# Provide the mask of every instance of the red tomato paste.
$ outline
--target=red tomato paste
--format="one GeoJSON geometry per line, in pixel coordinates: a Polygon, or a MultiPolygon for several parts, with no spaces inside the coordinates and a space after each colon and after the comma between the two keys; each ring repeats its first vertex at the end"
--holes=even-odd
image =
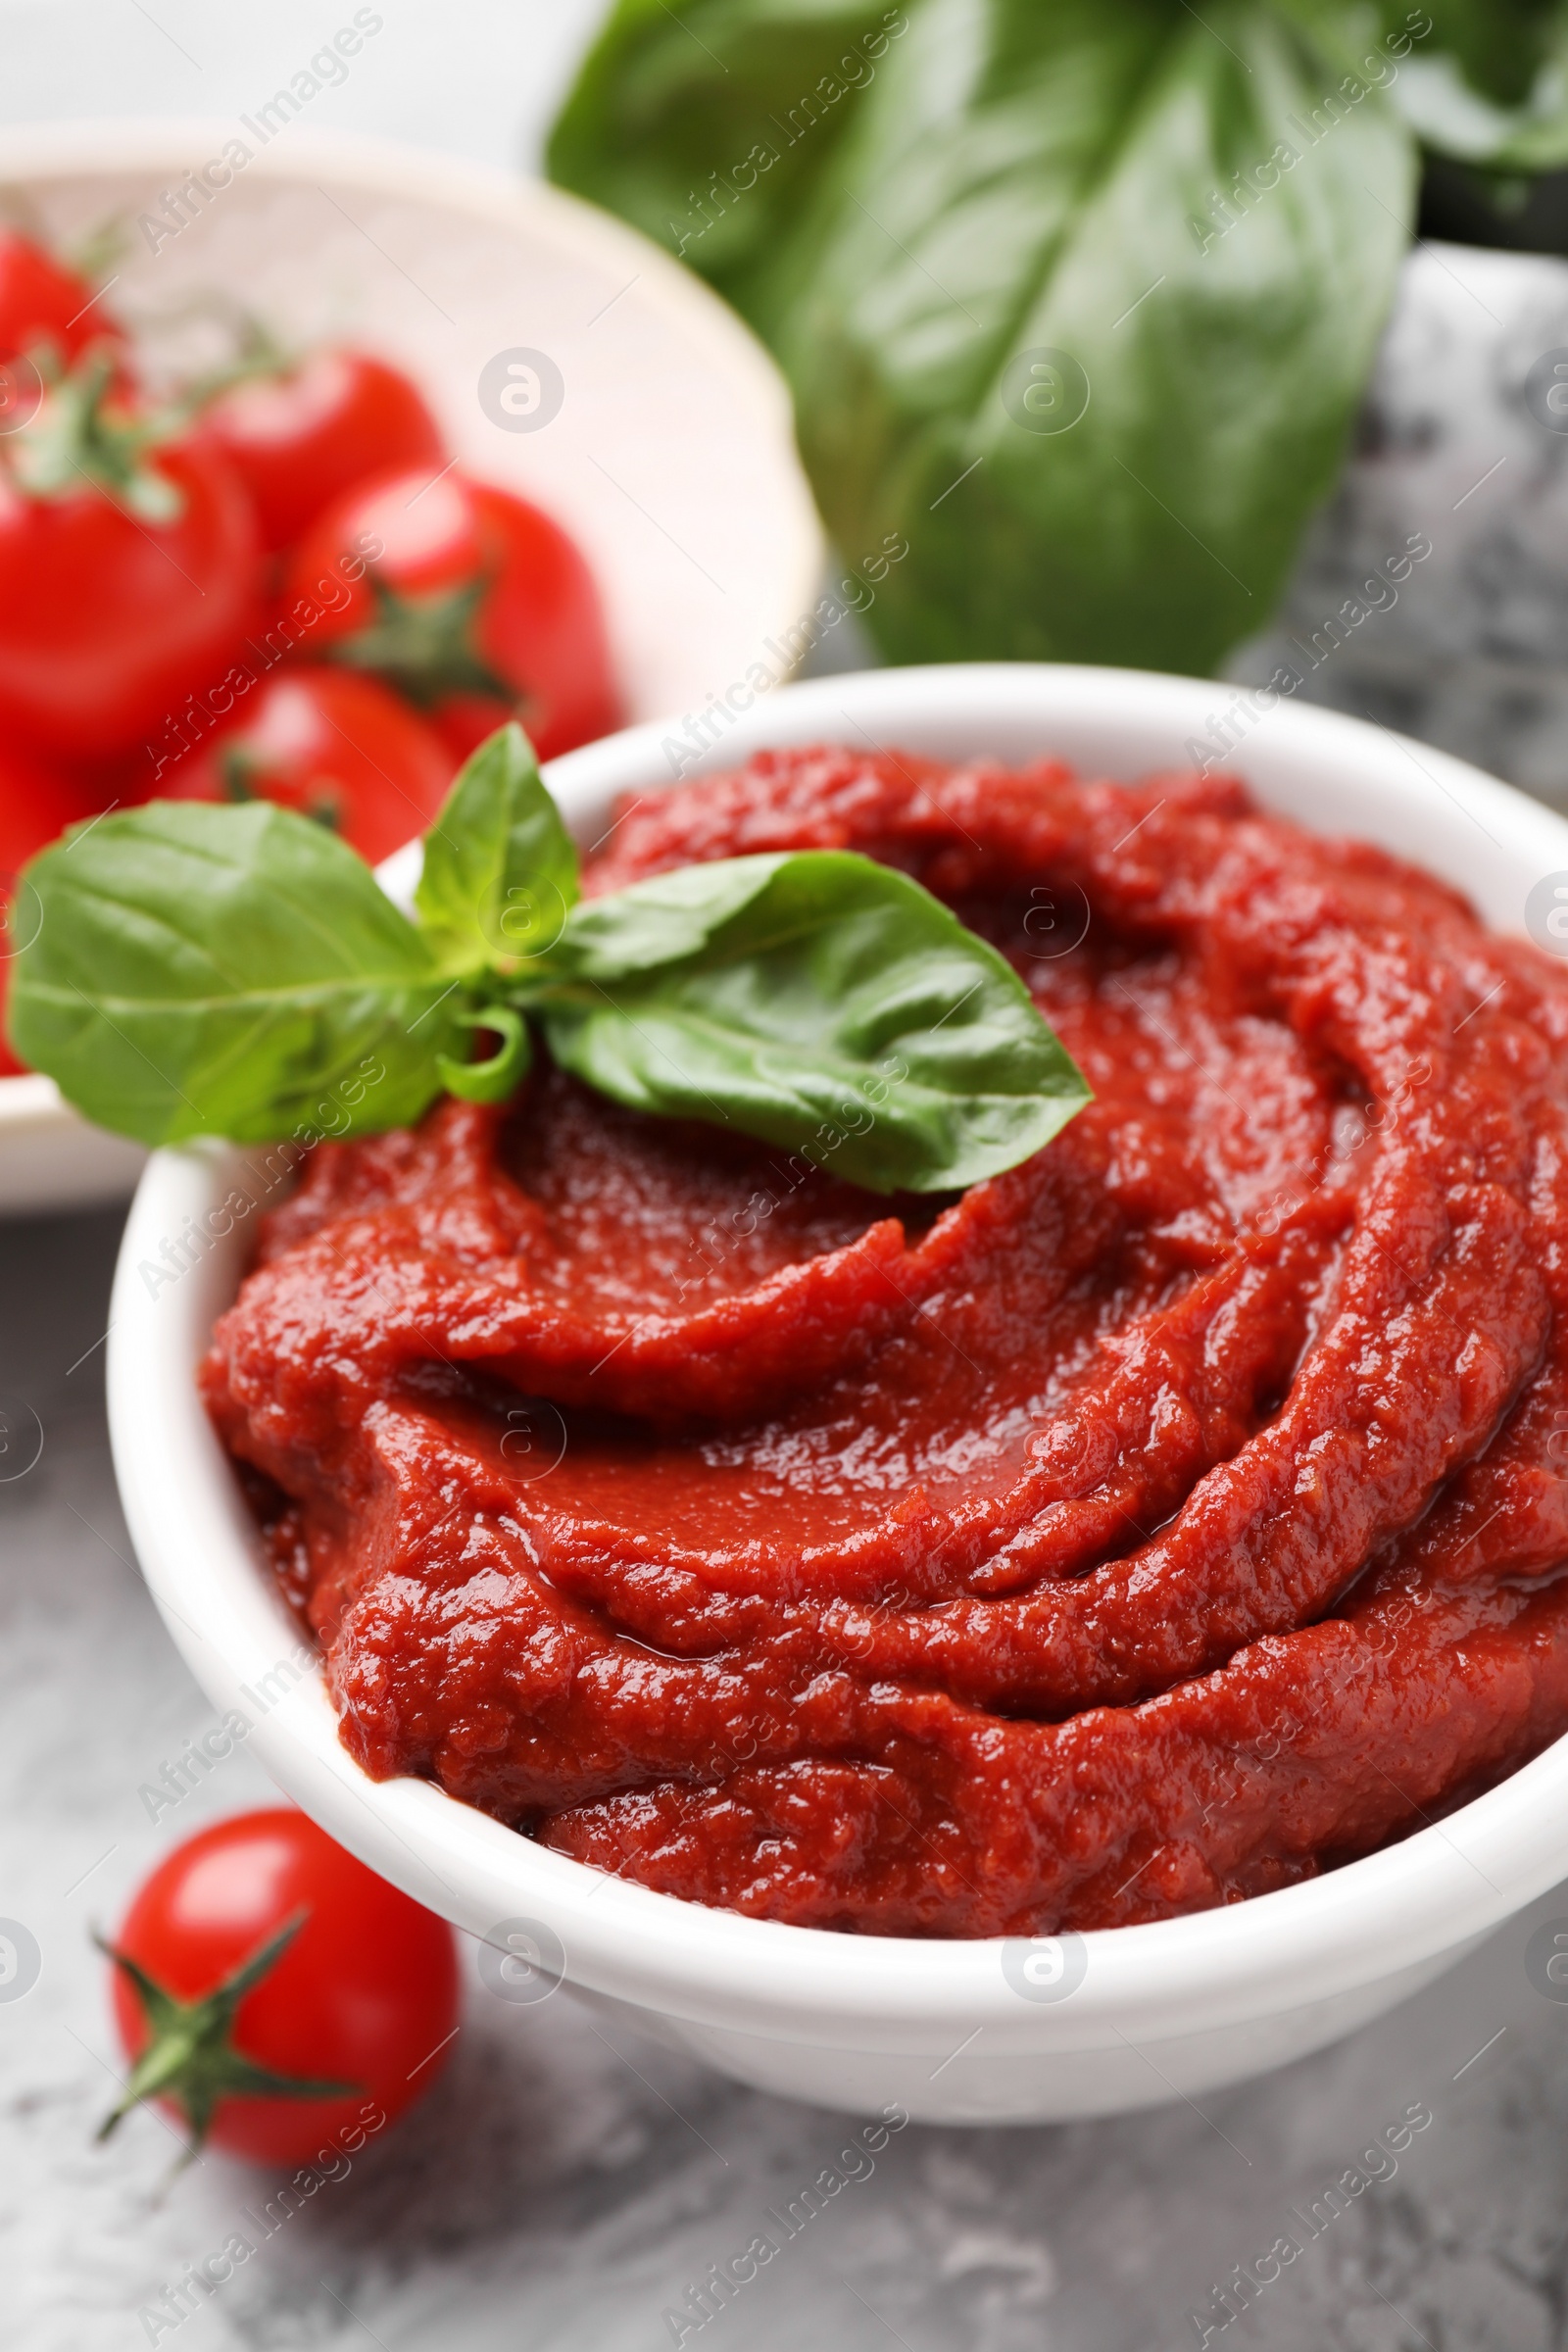
{"type": "Polygon", "coordinates": [[[416,1130],[317,1151],[216,1339],[202,1378],[220,1431],[252,1474],[279,1576],[322,1642],[346,1745],[372,1775],[420,1774],[563,1852],[680,1897],[832,1930],[956,1936],[1111,1926],[1245,1898],[1373,1849],[1500,1778],[1568,1726],[1568,974],[1525,944],[1489,935],[1455,893],[1378,851],[1260,816],[1235,781],[1164,775],[1132,790],[1042,763],[1020,773],[828,750],[779,753],[631,808],[588,876],[594,891],[705,858],[800,847],[853,847],[912,872],[1009,956],[1097,1090],[1095,1102],[1034,1160],[955,1200],[878,1199],[743,1138],[625,1113],[546,1067],[502,1109],[445,1102],[416,1130]]]}

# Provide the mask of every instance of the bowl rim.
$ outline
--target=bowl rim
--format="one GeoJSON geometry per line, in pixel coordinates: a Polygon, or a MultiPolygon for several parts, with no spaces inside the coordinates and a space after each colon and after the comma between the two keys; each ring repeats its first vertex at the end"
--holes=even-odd
{"type": "MultiPolygon", "coordinates": [[[[1485,1793],[1381,1851],[1287,1888],[1176,1919],[1084,1934],[1085,1974],[1067,2000],[1021,1998],[1001,1965],[1011,1938],[937,1939],[846,1935],[748,1918],[655,1892],[551,1852],[423,1781],[371,1782],[341,1746],[318,1670],[270,1710],[251,1735],[264,1762],[310,1812],[373,1866],[475,1935],[525,1916],[561,1940],[563,1973],[575,1984],[711,2028],[852,2047],[934,2047],[985,2027],[988,2049],[1082,2048],[1161,2039],[1313,2004],[1460,1949],[1555,1884],[1568,1863],[1568,1736],[1485,1793]]],[[[170,1632],[219,1707],[232,1704],[288,1622],[261,1576],[229,1473],[188,1377],[214,1311],[231,1297],[239,1244],[209,1255],[155,1305],[137,1265],[232,1173],[228,1147],[202,1145],[154,1154],[136,1197],[117,1271],[109,1339],[109,1411],[117,1473],[133,1543],[170,1632]]],[[[969,664],[839,675],[777,689],[690,767],[716,770],[770,743],[846,740],[843,726],[897,748],[1019,758],[1021,744],[1121,776],[1181,765],[1226,692],[1205,681],[1073,665],[969,664]],[[1126,757],[1140,742],[1165,757],[1126,757]]],[[[1370,811],[1359,830],[1394,847],[1448,829],[1450,878],[1469,888],[1496,928],[1517,930],[1528,881],[1568,864],[1568,821],[1451,757],[1326,709],[1235,692],[1232,706],[1254,714],[1219,765],[1246,776],[1266,803],[1296,779],[1347,812],[1370,811]],[[1473,846],[1461,822],[1475,824],[1493,850],[1473,846]]],[[[668,733],[654,721],[565,756],[546,772],[570,823],[591,823],[613,793],[669,782],[668,733]]],[[[395,897],[411,886],[417,852],[404,851],[381,873],[395,897]]]]}
{"type": "MultiPolygon", "coordinates": [[[[628,266],[657,283],[660,299],[727,368],[746,379],[750,395],[793,435],[793,415],[785,380],[754,332],[703,280],[631,224],[532,172],[514,172],[397,139],[290,122],[282,154],[264,146],[244,167],[247,181],[300,182],[320,173],[356,182],[368,192],[408,197],[466,211],[476,219],[514,226],[521,220],[547,222],[552,236],[588,265],[610,268],[628,266]]],[[[175,171],[207,142],[219,149],[234,136],[234,122],[220,117],[155,117],[74,118],[0,126],[0,182],[100,177],[133,172],[175,171]]]]}
{"type": "MultiPolygon", "coordinates": [[[[287,184],[322,174],[375,193],[409,196],[468,211],[476,220],[510,225],[530,220],[546,224],[558,248],[596,268],[628,270],[656,287],[660,306],[676,318],[689,338],[754,406],[760,428],[765,420],[786,452],[795,446],[792,409],[784,379],[751,329],[696,274],[627,223],[533,173],[515,172],[384,137],[290,122],[281,154],[263,147],[245,168],[247,177],[287,184]]],[[[232,119],[196,117],[74,118],[0,126],[0,183],[42,181],[141,172],[179,174],[194,154],[217,153],[235,132],[232,119]]],[[[0,1074],[0,1152],[20,1135],[80,1135],[83,1123],[47,1077],[0,1074]]],[[[824,555],[823,537],[803,478],[798,536],[779,609],[792,616],[815,602],[824,555]]]]}

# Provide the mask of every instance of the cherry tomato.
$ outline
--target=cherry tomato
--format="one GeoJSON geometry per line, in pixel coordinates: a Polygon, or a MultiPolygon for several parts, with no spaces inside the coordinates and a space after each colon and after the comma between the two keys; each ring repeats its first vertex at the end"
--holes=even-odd
{"type": "Polygon", "coordinates": [[[327,349],[312,354],[287,372],[242,381],[218,397],[204,415],[201,430],[227,453],[251,494],[267,551],[289,548],[323,510],[368,476],[395,469],[421,468],[425,477],[442,465],[445,456],[439,428],[415,384],[381,360],[353,350],[327,349]]]}
{"type": "Polygon", "coordinates": [[[165,771],[153,789],[160,798],[215,801],[274,800],[332,827],[372,865],[426,829],[440,810],[459,761],[435,731],[375,679],[344,670],[302,668],[277,672],[258,689],[236,721],[165,771]]]}
{"type": "Polygon", "coordinates": [[[140,2097],[152,2096],[188,2125],[193,2141],[265,2163],[295,2164],[378,2132],[426,2090],[443,2066],[458,2022],[459,1983],[455,1939],[446,1924],[372,1873],[298,1811],[281,1807],[231,1817],[194,1836],[164,1861],[137,1893],[115,1944],[114,2007],[122,2044],[133,2068],[126,2094],[100,2136],[140,2097]],[[235,2002],[231,1981],[249,1964],[246,1985],[235,2002]],[[179,2039],[195,2050],[180,2067],[172,2052],[179,2039]],[[274,2086],[264,2090],[253,2079],[258,2068],[274,2086]],[[159,2034],[150,2027],[150,2013],[162,2011],[159,2034]]]}
{"type": "MultiPolygon", "coordinates": [[[[28,859],[58,837],[67,825],[93,814],[97,799],[87,784],[53,772],[10,745],[0,745],[0,1017],[3,1013],[11,957],[28,943],[27,909],[15,907],[16,878],[28,859]]],[[[0,1034],[0,1077],[21,1074],[24,1068],[0,1034]]]]}
{"type": "Polygon", "coordinates": [[[87,281],[59,263],[41,246],[14,230],[0,229],[0,360],[49,346],[61,360],[74,360],[97,340],[122,341],[122,334],[87,281]]]}
{"type": "Polygon", "coordinates": [[[243,486],[222,452],[197,443],[152,447],[144,423],[104,404],[108,381],[100,366],[85,383],[74,376],[48,397],[36,421],[0,442],[0,726],[14,729],[46,755],[83,760],[111,759],[157,733],[192,693],[225,669],[256,617],[258,553],[255,521],[243,486]]]}
{"type": "Polygon", "coordinates": [[[454,471],[433,482],[426,473],[406,472],[364,483],[320,517],[295,552],[287,588],[305,593],[323,571],[368,543],[382,547],[345,605],[322,623],[315,642],[335,662],[381,675],[426,712],[461,757],[509,718],[518,718],[545,760],[612,729],[620,720],[602,611],[595,583],[579,551],[555,520],[525,501],[454,471]]]}

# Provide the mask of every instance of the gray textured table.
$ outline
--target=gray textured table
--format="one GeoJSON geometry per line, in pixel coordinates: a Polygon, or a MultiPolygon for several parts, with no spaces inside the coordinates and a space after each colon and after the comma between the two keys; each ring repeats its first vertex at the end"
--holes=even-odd
{"type": "MultiPolygon", "coordinates": [[[[155,1825],[138,1791],[214,1717],[164,1634],[132,1562],[115,1497],[102,1411],[102,1335],[118,1214],[0,1227],[0,1391],[10,1435],[0,1482],[0,1910],[37,1937],[42,1971],[24,1998],[0,2001],[0,2342],[21,2352],[117,2352],[152,2341],[189,2351],[378,2344],[389,2352],[652,2352],[674,2339],[663,2313],[708,2267],[736,2253],[836,2155],[846,2136],[838,2118],[749,2093],[618,2030],[612,2038],[564,1991],[536,2007],[509,2007],[482,1987],[466,1947],[466,2010],[451,2068],[420,2109],[299,2213],[262,2234],[281,2177],[213,2157],[166,2187],[174,2143],[160,2119],[141,2113],[102,2151],[90,2136],[115,2088],[117,2056],[90,1924],[113,1925],[140,1875],[202,1821],[268,1799],[270,1784],[241,1750],[155,1825]],[[257,2248],[220,2292],[177,2323],[164,2291],[237,2230],[257,2248]]],[[[1154,2352],[1200,2342],[1190,2313],[1287,2234],[1303,2246],[1222,2338],[1302,2352],[1544,2352],[1563,2343],[1568,2297],[1568,2010],[1532,1989],[1521,1959],[1531,1925],[1568,1911],[1563,1889],[1406,2007],[1334,2051],[1209,2102],[1066,2130],[903,2132],[702,2333],[712,2345],[928,2352],[1154,2352]],[[1401,2155],[1360,2165],[1386,2177],[1326,2201],[1379,2133],[1413,2106],[1433,2116],[1401,2155]]]]}

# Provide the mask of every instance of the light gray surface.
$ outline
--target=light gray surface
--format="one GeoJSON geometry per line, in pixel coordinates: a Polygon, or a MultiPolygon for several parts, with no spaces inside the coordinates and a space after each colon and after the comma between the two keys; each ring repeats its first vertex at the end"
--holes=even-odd
{"type": "Polygon", "coordinates": [[[1424,244],[1408,257],[1341,488],[1312,527],[1275,624],[1227,665],[1234,677],[1262,684],[1283,669],[1302,696],[1436,744],[1524,787],[1560,809],[1568,807],[1568,424],[1556,365],[1568,361],[1568,262],[1556,257],[1424,244]]]}
{"type": "MultiPolygon", "coordinates": [[[[846,2146],[844,2120],[749,2093],[601,2022],[563,1992],[534,2007],[509,2007],[480,1986],[466,1945],[466,2013],[451,2068],[422,2107],[268,2239],[256,2224],[283,2177],[213,2157],[166,2190],[174,2140],[145,2113],[104,2151],[90,2137],[115,2089],[116,2052],[89,1924],[114,1925],[142,1873],[202,1821],[268,1799],[269,1785],[242,1751],[154,1823],[139,1791],[214,1715],[176,1659],[129,1558],[106,1451],[101,1394],[102,1334],[117,1214],[0,1229],[0,1386],[11,1429],[43,1428],[40,1459],[0,1488],[0,1914],[24,1921],[42,1947],[42,1975],[25,1997],[0,2005],[0,2342],[31,2352],[115,2352],[154,2341],[201,2350],[377,2344],[397,2352],[651,2352],[675,2340],[663,2314],[707,2269],[742,2251],[846,2146]],[[258,2249],[218,2295],[175,2328],[158,2325],[160,2292],[238,2230],[258,2249]]],[[[1200,2341],[1189,2315],[1229,2273],[1292,2232],[1303,2249],[1222,2340],[1294,2352],[1540,2352],[1561,2343],[1568,2293],[1568,2010],[1533,1989],[1522,1957],[1534,1922],[1568,1916],[1563,1889],[1415,2001],[1337,2050],[1209,2103],[1067,2130],[901,2132],[709,2327],[700,2340],[754,2352],[817,2343],[835,2351],[1161,2352],[1200,2341]],[[1393,2172],[1309,2239],[1302,2214],[1410,2104],[1433,2112],[1393,2172]]]]}

